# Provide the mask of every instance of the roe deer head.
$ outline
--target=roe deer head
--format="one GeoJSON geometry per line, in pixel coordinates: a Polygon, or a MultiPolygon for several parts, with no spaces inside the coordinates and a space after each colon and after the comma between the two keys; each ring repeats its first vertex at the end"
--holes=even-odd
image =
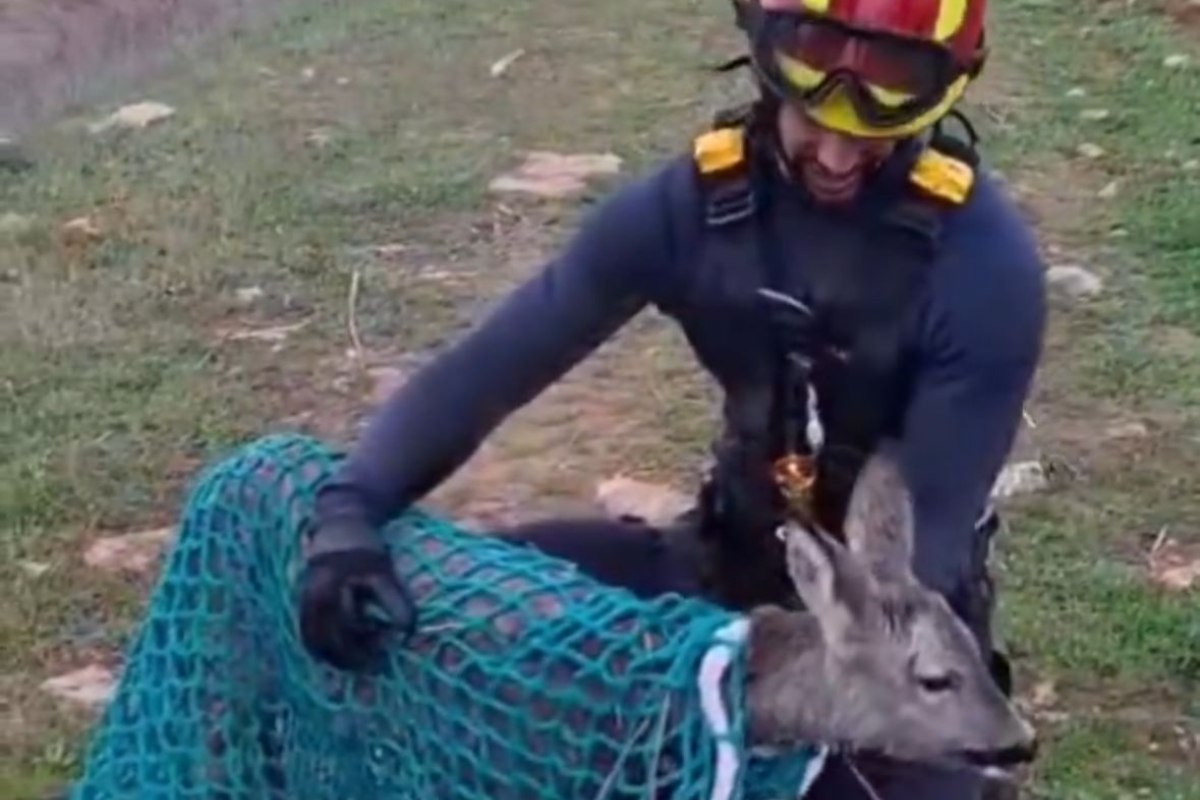
{"type": "Polygon", "coordinates": [[[784,529],[788,570],[807,611],[791,612],[775,607],[757,608],[752,614],[748,708],[751,740],[760,745],[812,742],[912,761],[945,762],[997,767],[1033,759],[1036,735],[995,684],[973,635],[940,595],[921,585],[911,572],[914,521],[909,495],[894,457],[882,451],[871,457],[858,479],[847,512],[844,545],[820,531],[791,526],[784,529]]]}

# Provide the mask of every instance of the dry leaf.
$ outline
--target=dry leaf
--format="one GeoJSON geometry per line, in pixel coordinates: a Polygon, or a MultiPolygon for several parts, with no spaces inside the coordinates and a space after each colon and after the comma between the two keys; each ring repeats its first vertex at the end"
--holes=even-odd
{"type": "Polygon", "coordinates": [[[517,60],[523,56],[526,52],[524,48],[519,48],[502,57],[491,65],[490,70],[491,77],[496,78],[504,74],[517,60]]]}
{"type": "Polygon", "coordinates": [[[1117,196],[1119,189],[1119,181],[1115,180],[1107,184],[1097,193],[1097,197],[1101,199],[1112,199],[1117,196]]]}
{"type": "Polygon", "coordinates": [[[128,105],[121,108],[106,119],[90,126],[89,130],[93,133],[100,133],[113,127],[118,127],[132,129],[142,129],[169,118],[175,114],[175,110],[168,105],[152,101],[146,101],[139,103],[128,105]]]}
{"type": "Polygon", "coordinates": [[[567,155],[542,151],[529,153],[525,162],[516,169],[493,180],[488,188],[496,192],[520,192],[545,197],[563,197],[585,190],[587,178],[598,175],[609,175],[619,172],[622,160],[614,154],[589,154],[567,155]]]}
{"type": "Polygon", "coordinates": [[[1076,149],[1078,154],[1089,159],[1097,159],[1101,157],[1105,154],[1105,150],[1098,145],[1088,142],[1080,144],[1076,149]]]}
{"type": "Polygon", "coordinates": [[[145,572],[157,563],[160,556],[174,535],[173,527],[101,538],[95,541],[89,546],[84,555],[84,561],[89,567],[114,572],[145,572]]]}
{"type": "Polygon", "coordinates": [[[1081,119],[1088,121],[1101,121],[1107,119],[1110,115],[1109,109],[1099,108],[1094,109],[1086,109],[1080,112],[1081,119]]]}
{"type": "Polygon", "coordinates": [[[667,525],[694,505],[694,499],[667,486],[645,482],[622,476],[615,476],[596,485],[595,500],[607,515],[614,518],[633,517],[640,519],[653,526],[667,525]]]}
{"type": "Polygon", "coordinates": [[[118,677],[109,669],[99,664],[93,664],[75,671],[43,681],[41,689],[62,699],[96,709],[106,704],[114,695],[118,677]]]}

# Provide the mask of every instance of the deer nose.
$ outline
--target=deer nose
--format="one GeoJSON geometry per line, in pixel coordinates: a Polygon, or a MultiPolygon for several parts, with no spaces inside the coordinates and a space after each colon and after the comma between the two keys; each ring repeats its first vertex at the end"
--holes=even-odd
{"type": "Polygon", "coordinates": [[[1004,769],[1030,763],[1036,759],[1039,748],[1039,743],[1035,730],[1024,720],[1018,720],[1021,727],[1021,734],[1015,744],[991,750],[981,751],[968,751],[963,754],[967,761],[982,767],[995,767],[1004,769]]]}

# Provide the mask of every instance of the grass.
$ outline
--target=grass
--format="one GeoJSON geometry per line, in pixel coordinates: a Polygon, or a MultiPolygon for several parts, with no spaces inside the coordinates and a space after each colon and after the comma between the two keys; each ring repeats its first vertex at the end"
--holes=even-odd
{"type": "MultiPolygon", "coordinates": [[[[136,618],[143,587],[86,572],[78,562],[79,544],[93,534],[167,524],[195,467],[237,440],[295,424],[346,436],[367,402],[346,350],[346,302],[352,274],[363,281],[355,318],[368,351],[379,355],[435,350],[564,239],[588,202],[531,204],[488,197],[486,183],[527,149],[617,152],[632,174],[685,144],[734,84],[703,69],[737,50],[727,9],[661,0],[569,5],[523,0],[484,12],[462,0],[433,4],[371,1],[296,5],[260,31],[201,50],[155,83],[112,103],[151,97],[177,107],[175,118],[143,132],[95,137],[82,126],[111,106],[49,128],[36,139],[37,170],[0,182],[0,208],[29,222],[0,236],[0,569],[14,600],[0,606],[0,708],[15,721],[0,734],[0,796],[28,797],[72,774],[88,719],[38,695],[39,680],[96,652],[116,653],[136,618]],[[83,214],[97,221],[100,241],[81,247],[63,243],[61,224],[83,214]],[[305,323],[282,343],[229,340],[228,331],[305,323]],[[526,51],[499,80],[487,76],[490,63],[521,47],[526,51]],[[53,567],[36,579],[19,565],[32,559],[53,567]],[[262,299],[245,304],[237,290],[261,287],[262,299]],[[396,256],[372,248],[402,244],[396,256]]],[[[1153,719],[1172,719],[1194,738],[1200,703],[1200,602],[1148,587],[1136,537],[1168,525],[1175,536],[1200,542],[1197,393],[1200,359],[1188,344],[1200,335],[1200,174],[1183,168],[1200,154],[1195,128],[1200,94],[1200,49],[1148,6],[1020,1],[995,8],[995,87],[982,107],[990,158],[1032,198],[1045,238],[1104,274],[1108,290],[1097,302],[1060,312],[1036,403],[1041,448],[1082,466],[1081,481],[1012,509],[1001,553],[1005,631],[1016,650],[1024,686],[1052,679],[1060,696],[1047,727],[1051,742],[1028,791],[1055,800],[1138,797],[1200,799],[1197,748],[1177,746],[1153,719]],[[1060,436],[1097,404],[1155,419],[1153,434],[1116,458],[1060,436]],[[1164,68],[1167,54],[1192,53],[1192,69],[1164,68]],[[1106,149],[1100,160],[1074,154],[1084,140],[1106,149]],[[1079,121],[1084,108],[1108,108],[1105,121],[1079,121]],[[1119,179],[1117,197],[1101,202],[1094,193],[1119,179]]],[[[500,436],[499,455],[474,472],[511,491],[514,481],[538,487],[530,496],[579,496],[590,479],[619,467],[687,481],[709,432],[710,396],[671,328],[648,316],[500,436]],[[623,448],[611,456],[579,434],[589,420],[623,448]],[[533,436],[530,420],[556,425],[553,436],[533,436]]]]}

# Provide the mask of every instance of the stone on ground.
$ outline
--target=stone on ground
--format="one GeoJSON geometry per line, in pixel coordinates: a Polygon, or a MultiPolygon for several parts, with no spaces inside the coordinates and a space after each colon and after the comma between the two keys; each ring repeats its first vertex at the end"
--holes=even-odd
{"type": "Polygon", "coordinates": [[[61,699],[96,710],[105,705],[113,697],[118,678],[110,669],[98,664],[93,664],[82,668],[44,681],[39,687],[44,691],[61,699]]]}
{"type": "Polygon", "coordinates": [[[515,169],[496,178],[488,185],[493,192],[533,194],[537,196],[557,198],[579,193],[586,189],[588,177],[617,174],[622,164],[621,158],[611,153],[601,154],[582,154],[570,155],[544,151],[536,151],[528,154],[525,162],[515,169]]]}
{"type": "Polygon", "coordinates": [[[598,484],[595,493],[596,502],[608,516],[615,518],[628,517],[638,518],[653,526],[669,524],[679,515],[688,510],[695,503],[693,498],[669,487],[622,476],[614,476],[598,484]]]}
{"type": "Polygon", "coordinates": [[[143,129],[172,117],[176,112],[171,106],[153,101],[145,101],[128,105],[119,109],[107,118],[90,126],[91,133],[101,133],[112,128],[135,129],[143,129]]]}
{"type": "Polygon", "coordinates": [[[1103,282],[1101,278],[1085,268],[1075,265],[1058,265],[1048,269],[1046,275],[1047,284],[1052,289],[1064,295],[1070,299],[1077,300],[1090,298],[1100,294],[1103,289],[1103,282]]]}
{"type": "Polygon", "coordinates": [[[93,542],[87,549],[84,555],[84,561],[89,567],[111,572],[127,572],[142,573],[154,566],[170,542],[174,534],[174,528],[162,528],[153,530],[120,535],[103,537],[93,542]]]}
{"type": "Polygon", "coordinates": [[[996,499],[1004,499],[1020,495],[1033,493],[1046,489],[1049,485],[1045,470],[1041,463],[1034,461],[1024,461],[1008,464],[1002,469],[993,486],[991,496],[996,499]]]}
{"type": "Polygon", "coordinates": [[[1200,552],[1195,548],[1186,548],[1173,539],[1167,539],[1150,556],[1150,577],[1157,583],[1170,591],[1187,591],[1200,583],[1200,552]]]}

